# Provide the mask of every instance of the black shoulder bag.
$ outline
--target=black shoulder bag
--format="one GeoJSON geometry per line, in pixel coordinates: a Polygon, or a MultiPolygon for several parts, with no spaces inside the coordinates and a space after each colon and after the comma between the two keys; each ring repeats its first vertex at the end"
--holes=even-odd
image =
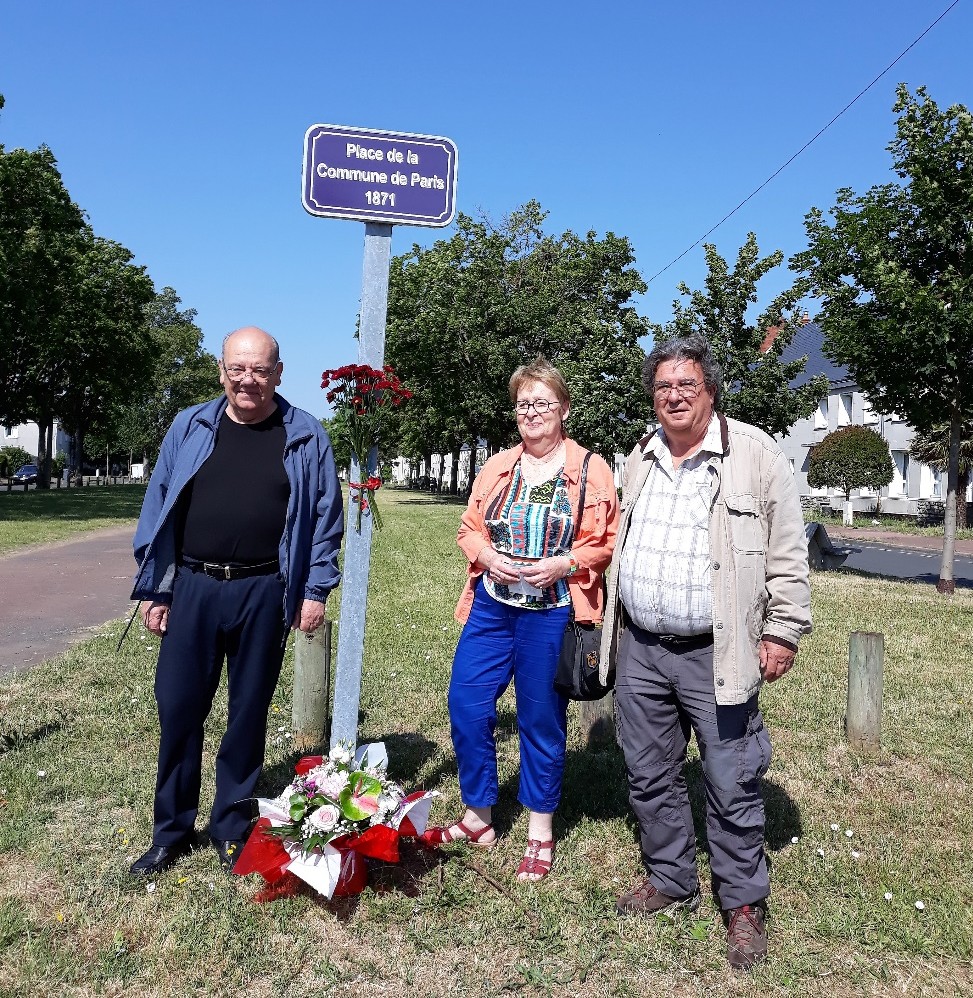
{"type": "MultiPolygon", "coordinates": [[[[600,678],[600,649],[603,630],[603,625],[576,621],[572,607],[570,619],[566,625],[554,682],[555,689],[570,700],[589,701],[603,699],[614,687],[614,671],[609,673],[606,684],[602,684],[600,678]]],[[[592,454],[588,451],[582,464],[578,510],[573,533],[577,535],[583,513],[588,463],[592,454]]]]}

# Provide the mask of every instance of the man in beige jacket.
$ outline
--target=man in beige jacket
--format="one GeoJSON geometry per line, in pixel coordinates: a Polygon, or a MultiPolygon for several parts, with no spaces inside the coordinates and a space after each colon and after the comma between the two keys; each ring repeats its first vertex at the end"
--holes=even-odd
{"type": "Polygon", "coordinates": [[[793,665],[800,637],[811,630],[809,577],[803,518],[789,462],[767,433],[719,414],[722,375],[704,338],[695,337],[659,344],[645,362],[645,384],[653,399],[659,428],[640,442],[628,460],[623,484],[622,521],[611,568],[601,668],[616,667],[616,723],[628,773],[630,800],[639,823],[642,855],[649,878],[617,902],[620,913],[648,915],[695,909],[700,899],[694,828],[684,770],[690,731],[696,734],[706,790],[707,830],[713,887],[728,927],[727,957],[732,967],[748,968],[767,955],[766,917],[769,880],[763,845],[765,817],[759,782],[770,762],[771,746],[757,702],[760,685],[783,677],[793,665]]]}

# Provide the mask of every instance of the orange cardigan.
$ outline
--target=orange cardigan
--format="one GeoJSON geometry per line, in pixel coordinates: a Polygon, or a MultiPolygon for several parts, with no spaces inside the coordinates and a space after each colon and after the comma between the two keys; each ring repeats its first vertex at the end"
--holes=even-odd
{"type": "MultiPolygon", "coordinates": [[[[584,622],[599,622],[603,619],[604,605],[603,575],[610,563],[619,525],[619,505],[612,471],[602,457],[593,453],[588,465],[584,507],[580,527],[576,527],[571,553],[580,567],[574,575],[567,577],[575,618],[584,622]]],[[[491,457],[475,479],[468,506],[462,518],[456,541],[469,561],[467,582],[455,611],[455,618],[464,624],[472,608],[475,580],[484,572],[476,563],[477,556],[490,542],[483,515],[495,497],[506,490],[510,483],[513,470],[523,451],[522,444],[491,457]]],[[[580,491],[580,476],[585,450],[571,439],[567,439],[564,472],[573,515],[576,515],[580,491]]]]}

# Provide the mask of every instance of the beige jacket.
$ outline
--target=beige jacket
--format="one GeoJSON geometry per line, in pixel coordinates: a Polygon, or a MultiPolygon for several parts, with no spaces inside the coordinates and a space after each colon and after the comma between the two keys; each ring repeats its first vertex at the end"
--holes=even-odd
{"type": "MultiPolygon", "coordinates": [[[[718,414],[723,454],[710,459],[715,470],[710,498],[710,551],[713,594],[715,694],[718,705],[745,703],[761,686],[758,646],[762,637],[776,637],[796,647],[801,636],[811,632],[809,572],[802,511],[789,463],[774,440],[760,429],[718,414]]],[[[602,681],[614,665],[620,631],[625,626],[618,595],[618,567],[634,506],[655,462],[644,453],[651,435],[641,440],[626,462],[618,539],[608,577],[608,593],[601,654],[602,681]]]]}

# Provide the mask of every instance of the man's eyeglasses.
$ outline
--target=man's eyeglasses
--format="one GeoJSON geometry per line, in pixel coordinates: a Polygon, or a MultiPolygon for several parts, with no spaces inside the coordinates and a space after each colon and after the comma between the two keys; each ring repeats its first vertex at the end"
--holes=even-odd
{"type": "Polygon", "coordinates": [[[248,375],[257,383],[267,383],[274,374],[277,368],[266,368],[262,367],[246,368],[236,365],[227,366],[223,365],[223,370],[232,382],[242,382],[248,375]]]}
{"type": "Polygon", "coordinates": [[[546,414],[549,410],[560,405],[560,401],[551,401],[544,399],[539,399],[534,401],[518,400],[515,404],[515,410],[518,415],[526,415],[532,407],[538,415],[546,414]]]}
{"type": "Polygon", "coordinates": [[[694,399],[699,393],[704,383],[691,379],[684,379],[674,384],[666,382],[656,382],[653,386],[653,390],[656,397],[664,401],[674,392],[686,399],[694,399]]]}

